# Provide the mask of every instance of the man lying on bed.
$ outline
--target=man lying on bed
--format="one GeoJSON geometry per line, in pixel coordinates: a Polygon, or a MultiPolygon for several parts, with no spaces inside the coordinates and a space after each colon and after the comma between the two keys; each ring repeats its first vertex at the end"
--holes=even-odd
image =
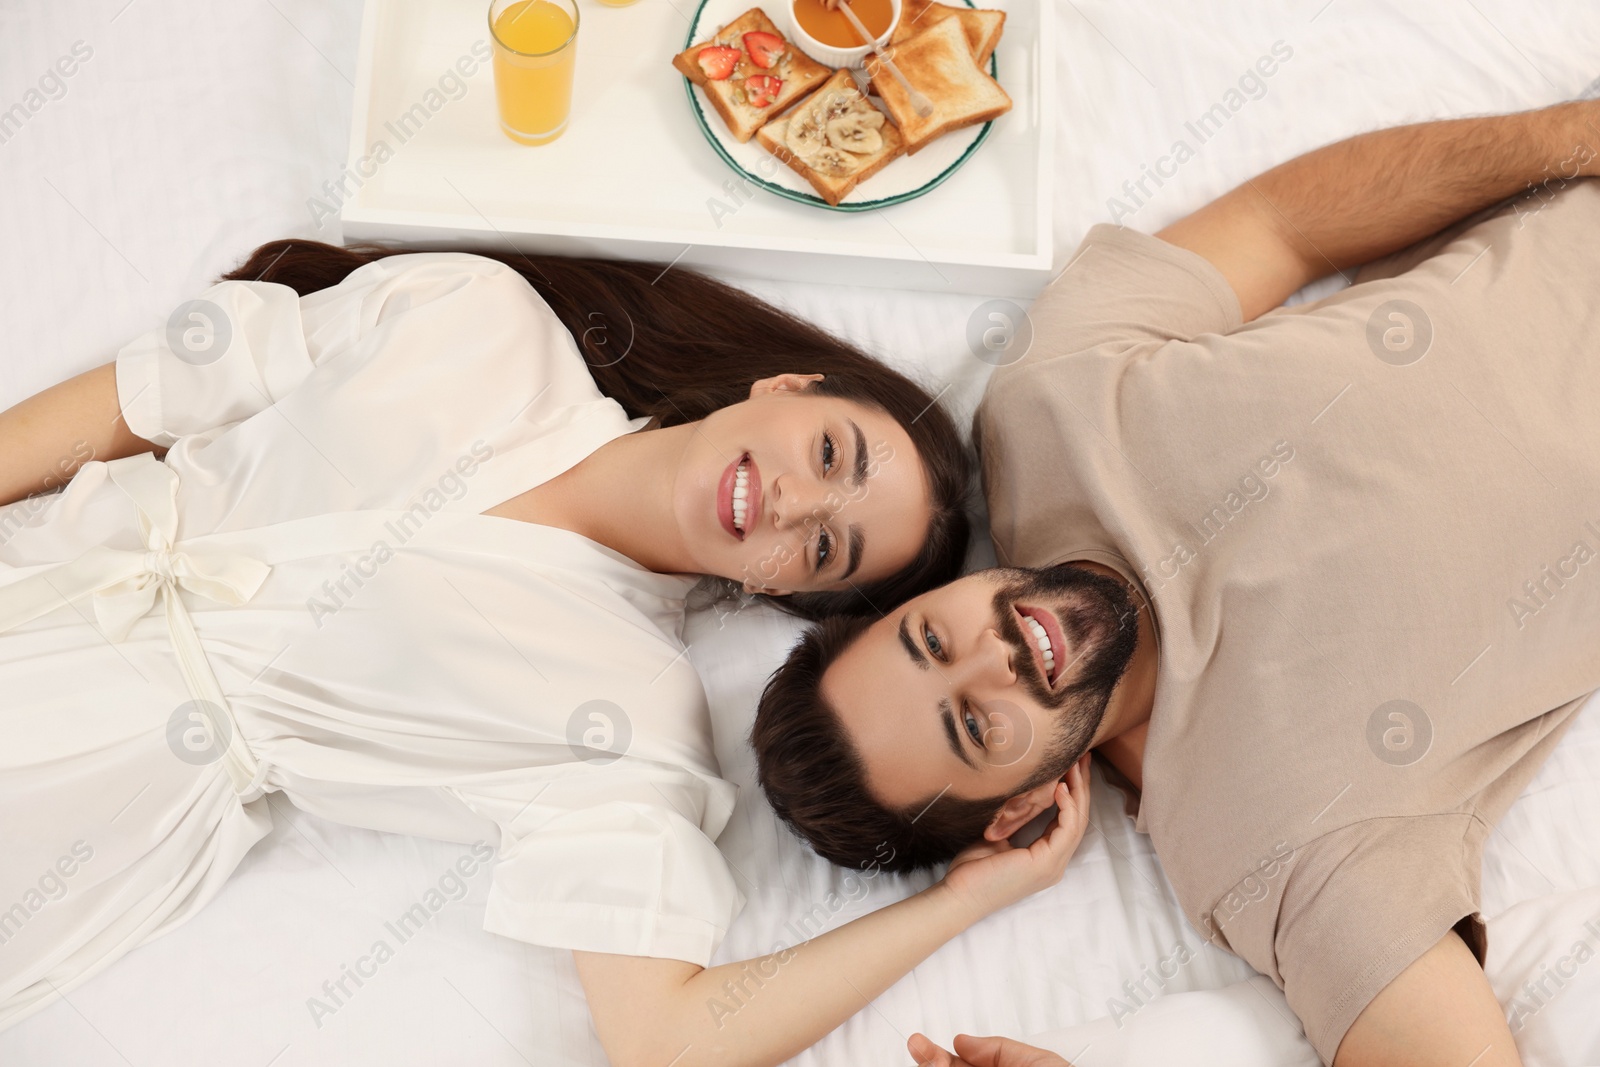
{"type": "MultiPolygon", "coordinates": [[[[1023,360],[997,371],[975,422],[1000,569],[974,574],[866,622],[835,621],[810,633],[765,693],[754,737],[772,804],[821,854],[849,867],[892,850],[896,868],[936,864],[981,837],[998,845],[1051,806],[1056,779],[1086,749],[1098,750],[1126,786],[1191,922],[1280,985],[1323,1061],[1337,1065],[1516,1065],[1519,1055],[1481,968],[1486,943],[1478,896],[1483,841],[1600,681],[1600,371],[1594,295],[1600,272],[1600,181],[1600,105],[1583,101],[1519,115],[1427,123],[1353,137],[1278,166],[1154,236],[1098,225],[1030,311],[1035,341],[1023,360]],[[1313,278],[1378,258],[1351,287],[1310,306],[1278,307],[1313,278]]],[[[1024,1046],[957,1045],[976,1064],[1061,1063],[1024,1046]]],[[[928,1062],[952,1062],[918,1035],[911,1051],[928,1062]]]]}

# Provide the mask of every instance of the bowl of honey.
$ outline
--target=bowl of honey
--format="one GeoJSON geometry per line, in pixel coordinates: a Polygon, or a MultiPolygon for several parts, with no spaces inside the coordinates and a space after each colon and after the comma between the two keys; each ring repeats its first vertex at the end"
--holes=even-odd
{"type": "Polygon", "coordinates": [[[791,38],[800,49],[819,62],[831,67],[862,68],[875,43],[879,48],[886,44],[901,15],[901,0],[848,0],[852,11],[874,38],[873,42],[864,41],[843,12],[829,7],[821,0],[788,0],[791,38]]]}

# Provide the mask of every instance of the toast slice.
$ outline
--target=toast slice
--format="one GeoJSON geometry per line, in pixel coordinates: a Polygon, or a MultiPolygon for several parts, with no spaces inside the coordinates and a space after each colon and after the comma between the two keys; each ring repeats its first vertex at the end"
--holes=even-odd
{"type": "Polygon", "coordinates": [[[825,83],[786,115],[765,124],[757,133],[757,141],[808,181],[823,199],[835,206],[854,189],[904,152],[905,142],[897,126],[860,91],[849,69],[838,69],[825,83]]]}
{"type": "Polygon", "coordinates": [[[885,50],[907,80],[927,97],[934,110],[926,117],[917,115],[903,86],[874,55],[866,61],[872,87],[905,139],[907,154],[914,154],[943,133],[993,119],[1011,109],[1012,100],[992,77],[978,67],[959,18],[947,18],[885,50]]]}
{"type": "Polygon", "coordinates": [[[784,111],[829,76],[830,69],[810,58],[788,41],[760,8],[752,8],[721,28],[714,36],[674,56],[672,64],[695,84],[701,86],[735,138],[742,143],[748,141],[763,124],[784,111]],[[753,54],[745,35],[754,33],[767,34],[770,38],[757,38],[757,49],[753,54]],[[702,57],[701,53],[709,49],[721,50],[702,57]]]}
{"type": "Polygon", "coordinates": [[[982,69],[986,66],[1002,34],[1006,16],[1004,11],[948,5],[932,0],[902,0],[902,14],[889,43],[896,44],[949,18],[956,18],[960,20],[977,63],[982,69]]]}

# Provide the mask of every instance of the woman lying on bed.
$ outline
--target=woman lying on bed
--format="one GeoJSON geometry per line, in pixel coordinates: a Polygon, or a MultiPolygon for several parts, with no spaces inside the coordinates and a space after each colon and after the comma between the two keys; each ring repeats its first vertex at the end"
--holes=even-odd
{"type": "Polygon", "coordinates": [[[955,576],[965,550],[967,459],[950,418],[914,383],[798,319],[688,270],[603,261],[359,250],[277,241],[102,365],[0,414],[0,803],[8,814],[0,852],[0,974],[0,1027],[22,1018],[204,906],[270,824],[270,791],[307,811],[359,826],[499,846],[484,926],[517,939],[574,950],[602,1041],[615,1064],[775,1064],[818,1039],[966,924],[1057,879],[1082,830],[1081,805],[1064,804],[1063,829],[1029,849],[962,862],[934,889],[773,957],[705,968],[743,899],[714,842],[731,813],[736,789],[718,775],[703,690],[679,637],[686,594],[706,574],[807,617],[885,606],[955,576]],[[758,993],[730,1020],[705,1009],[731,983],[758,993]]]}

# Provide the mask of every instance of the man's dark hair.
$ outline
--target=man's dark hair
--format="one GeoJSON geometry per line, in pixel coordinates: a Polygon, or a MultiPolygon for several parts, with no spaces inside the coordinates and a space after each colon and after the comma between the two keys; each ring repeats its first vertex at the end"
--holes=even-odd
{"type": "Polygon", "coordinates": [[[862,635],[874,620],[858,616],[839,616],[810,627],[763,691],[750,738],[758,759],[758,780],[776,814],[820,855],[838,865],[858,869],[873,867],[895,872],[909,872],[945,862],[982,837],[983,831],[1008,797],[961,799],[941,794],[900,810],[883,805],[868,791],[865,781],[865,766],[834,709],[822,698],[820,687],[825,670],[862,635]]]}

